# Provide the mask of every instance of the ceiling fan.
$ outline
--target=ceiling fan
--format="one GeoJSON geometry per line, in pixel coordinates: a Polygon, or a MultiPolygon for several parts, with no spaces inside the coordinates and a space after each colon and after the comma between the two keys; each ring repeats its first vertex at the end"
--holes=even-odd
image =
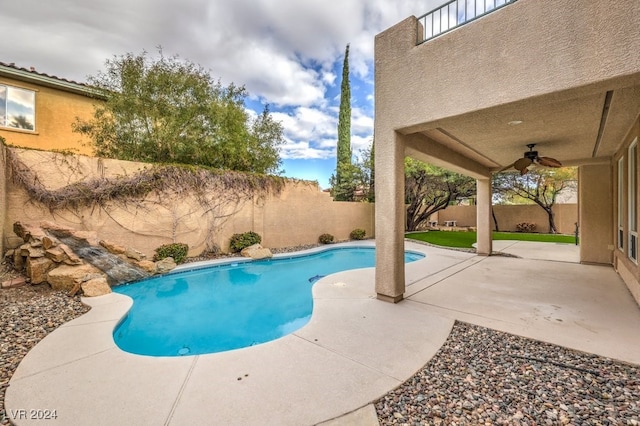
{"type": "Polygon", "coordinates": [[[562,167],[562,163],[554,158],[538,156],[538,152],[533,150],[536,144],[527,144],[529,151],[524,152],[523,157],[518,159],[512,164],[500,170],[500,172],[504,171],[512,167],[520,172],[521,176],[528,172],[528,167],[535,163],[542,166],[556,168],[562,167]]]}

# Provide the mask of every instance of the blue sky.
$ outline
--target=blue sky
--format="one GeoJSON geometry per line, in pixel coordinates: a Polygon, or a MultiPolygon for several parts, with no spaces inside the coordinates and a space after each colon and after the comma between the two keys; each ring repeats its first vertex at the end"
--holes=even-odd
{"type": "Polygon", "coordinates": [[[286,143],[280,152],[286,176],[318,181],[322,188],[328,188],[329,178],[334,171],[342,64],[346,45],[350,44],[350,78],[352,98],[352,149],[354,154],[371,144],[373,132],[373,55],[375,35],[411,15],[419,16],[442,4],[443,0],[138,0],[59,0],[52,2],[37,0],[23,0],[19,2],[4,2],[0,16],[0,27],[12,38],[1,46],[0,61],[27,68],[34,66],[37,71],[81,82],[104,68],[105,60],[127,53],[155,52],[160,45],[165,55],[176,55],[201,65],[224,84],[245,85],[251,97],[246,108],[259,114],[267,103],[275,118],[283,124],[286,143]]]}

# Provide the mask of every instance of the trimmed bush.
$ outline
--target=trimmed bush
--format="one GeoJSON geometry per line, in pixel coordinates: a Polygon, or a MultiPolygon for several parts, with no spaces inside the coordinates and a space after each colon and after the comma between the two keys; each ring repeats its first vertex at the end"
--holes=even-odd
{"type": "Polygon", "coordinates": [[[241,234],[232,234],[230,241],[230,251],[234,253],[239,252],[243,249],[252,245],[261,243],[261,236],[253,231],[249,231],[241,234]]]}
{"type": "Polygon", "coordinates": [[[177,264],[183,263],[187,256],[189,248],[187,244],[183,243],[173,243],[162,245],[155,249],[156,255],[155,253],[154,260],[156,261],[161,260],[167,257],[172,257],[177,264]]]}
{"type": "Polygon", "coordinates": [[[357,228],[350,232],[350,238],[353,240],[362,240],[365,238],[366,232],[364,229],[357,228]]]}
{"type": "Polygon", "coordinates": [[[516,226],[517,231],[519,232],[523,232],[527,233],[530,232],[534,232],[537,226],[533,223],[523,222],[522,223],[518,223],[516,226]]]}
{"type": "Polygon", "coordinates": [[[330,234],[324,233],[326,234],[321,234],[318,239],[321,244],[330,244],[334,242],[334,236],[330,234]]]}

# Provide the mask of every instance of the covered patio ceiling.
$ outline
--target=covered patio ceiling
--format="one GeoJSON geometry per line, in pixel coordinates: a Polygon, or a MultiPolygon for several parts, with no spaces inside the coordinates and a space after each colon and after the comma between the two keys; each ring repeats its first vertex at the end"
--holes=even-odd
{"type": "Polygon", "coordinates": [[[519,101],[422,124],[399,130],[402,134],[420,136],[412,139],[424,147],[409,145],[409,155],[434,143],[441,145],[436,150],[425,149],[423,159],[447,167],[447,156],[453,151],[495,172],[511,164],[528,150],[527,145],[533,143],[540,156],[554,157],[567,166],[609,162],[633,124],[640,109],[640,73],[623,79],[519,101]],[[438,153],[450,152],[446,156],[438,153]]]}

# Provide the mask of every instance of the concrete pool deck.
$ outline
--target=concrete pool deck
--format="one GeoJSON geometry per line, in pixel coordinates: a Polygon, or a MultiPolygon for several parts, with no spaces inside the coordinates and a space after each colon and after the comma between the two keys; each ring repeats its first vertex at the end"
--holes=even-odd
{"type": "Polygon", "coordinates": [[[500,256],[483,257],[464,252],[441,249],[406,241],[405,248],[425,253],[428,258],[406,265],[407,290],[404,301],[396,305],[375,300],[372,269],[353,270],[327,276],[314,284],[314,311],[311,321],[298,331],[281,339],[249,348],[215,354],[180,357],[149,357],[125,353],[116,347],[110,334],[131,305],[131,299],[118,293],[84,300],[92,308],[88,313],[56,329],[27,354],[13,376],[5,398],[6,410],[56,410],[57,420],[14,420],[15,424],[107,425],[122,424],[151,425],[203,425],[214,424],[263,425],[378,424],[371,402],[401,384],[432,358],[447,338],[455,319],[640,365],[640,309],[612,267],[537,259],[539,253],[553,251],[553,245],[509,245],[524,258],[500,256]]]}

